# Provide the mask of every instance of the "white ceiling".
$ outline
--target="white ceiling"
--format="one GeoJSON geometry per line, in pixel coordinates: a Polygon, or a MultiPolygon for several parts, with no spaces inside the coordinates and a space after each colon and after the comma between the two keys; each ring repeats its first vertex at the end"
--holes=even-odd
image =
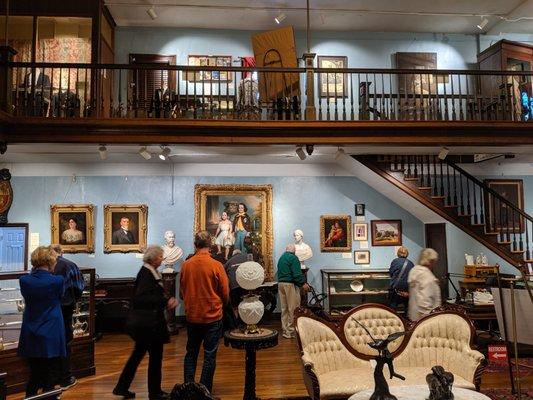
{"type": "MultiPolygon", "coordinates": [[[[107,145],[107,160],[101,161],[97,145],[77,144],[14,144],[8,146],[7,152],[0,156],[0,163],[139,163],[162,164],[166,163],[243,164],[317,164],[334,163],[338,146],[315,146],[312,156],[308,156],[304,162],[297,157],[294,145],[250,146],[214,146],[180,145],[167,146],[171,149],[171,161],[161,161],[158,156],[161,151],[161,146],[155,145],[147,148],[152,155],[151,160],[145,160],[138,153],[141,146],[127,145],[107,145]]],[[[479,164],[484,166],[499,163],[533,163],[533,146],[493,147],[449,147],[451,154],[461,154],[490,153],[499,154],[503,152],[517,155],[512,159],[506,159],[500,158],[479,164]]],[[[433,147],[404,147],[343,146],[344,151],[348,154],[437,154],[441,148],[437,146],[433,147]]]]}
{"type": "MultiPolygon", "coordinates": [[[[324,31],[411,32],[461,33],[468,34],[481,32],[476,26],[484,16],[490,21],[482,32],[495,34],[504,33],[533,33],[533,0],[379,0],[310,0],[310,17],[311,29],[324,31]]],[[[287,14],[281,26],[293,25],[297,30],[306,30],[306,0],[109,0],[105,1],[118,26],[137,26],[222,29],[267,30],[275,28],[274,18],[281,13],[287,14]],[[153,21],[146,11],[153,5],[158,17],[153,21]]]]}

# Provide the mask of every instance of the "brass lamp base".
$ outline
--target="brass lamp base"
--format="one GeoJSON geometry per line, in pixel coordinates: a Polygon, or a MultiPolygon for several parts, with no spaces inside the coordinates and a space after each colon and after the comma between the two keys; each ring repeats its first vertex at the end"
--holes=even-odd
{"type": "Polygon", "coordinates": [[[260,328],[257,325],[253,324],[248,324],[244,330],[243,329],[243,333],[248,334],[257,334],[261,332],[260,328]]]}

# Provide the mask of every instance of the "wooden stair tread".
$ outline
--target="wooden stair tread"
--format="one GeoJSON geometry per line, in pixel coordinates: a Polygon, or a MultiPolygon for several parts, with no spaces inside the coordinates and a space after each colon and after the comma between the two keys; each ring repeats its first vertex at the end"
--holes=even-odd
{"type": "Polygon", "coordinates": [[[509,241],[499,241],[498,244],[503,245],[509,245],[513,242],[509,241]]]}
{"type": "Polygon", "coordinates": [[[417,181],[421,178],[417,177],[404,177],[404,180],[407,181],[417,181]]]}
{"type": "Polygon", "coordinates": [[[444,205],[444,208],[457,208],[460,206],[456,205],[444,205]]]}
{"type": "Polygon", "coordinates": [[[533,263],[533,259],[527,259],[522,261],[526,262],[524,263],[533,263]]]}
{"type": "Polygon", "coordinates": [[[458,214],[458,217],[465,218],[470,217],[471,219],[472,215],[472,214],[458,214]]]}
{"type": "Polygon", "coordinates": [[[521,254],[525,253],[525,250],[511,250],[511,253],[514,254],[521,254]]]}
{"type": "Polygon", "coordinates": [[[433,189],[430,187],[418,187],[418,190],[425,191],[433,189]]]}
{"type": "Polygon", "coordinates": [[[485,232],[485,235],[493,236],[497,236],[500,234],[497,232],[485,232]]]}
{"type": "Polygon", "coordinates": [[[473,223],[472,226],[481,226],[479,227],[484,226],[485,226],[485,223],[473,223]]]}
{"type": "Polygon", "coordinates": [[[445,199],[445,196],[431,196],[432,199],[445,199]]]}

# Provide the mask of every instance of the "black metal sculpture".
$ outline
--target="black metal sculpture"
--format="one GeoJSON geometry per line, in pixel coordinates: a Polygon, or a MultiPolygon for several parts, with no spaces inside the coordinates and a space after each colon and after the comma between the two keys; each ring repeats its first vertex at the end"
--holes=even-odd
{"type": "Polygon", "coordinates": [[[452,373],[445,371],[442,366],[433,366],[432,369],[432,373],[426,376],[426,381],[428,384],[430,392],[429,399],[427,400],[453,400],[454,396],[452,392],[452,388],[454,377],[452,373]]]}
{"type": "Polygon", "coordinates": [[[170,394],[170,400],[215,400],[215,398],[211,395],[209,391],[204,385],[200,383],[191,382],[187,382],[182,384],[176,384],[170,394]]]}
{"type": "Polygon", "coordinates": [[[390,380],[394,377],[405,380],[404,376],[395,373],[393,365],[393,359],[391,354],[387,347],[389,343],[406,334],[403,332],[397,332],[390,334],[386,339],[375,339],[364,325],[355,319],[353,320],[366,331],[372,340],[372,343],[368,343],[371,348],[378,350],[378,355],[373,357],[376,362],[376,365],[374,369],[374,373],[375,389],[369,400],[398,400],[395,396],[390,393],[388,384],[383,373],[383,368],[386,363],[390,373],[390,380]]]}

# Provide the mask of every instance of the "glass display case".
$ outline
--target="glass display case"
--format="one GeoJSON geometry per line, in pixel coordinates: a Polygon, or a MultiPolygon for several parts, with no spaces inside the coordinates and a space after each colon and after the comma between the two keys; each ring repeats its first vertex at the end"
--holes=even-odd
{"type": "Polygon", "coordinates": [[[329,269],[321,269],[324,292],[327,292],[327,311],[337,311],[346,310],[365,303],[377,303],[388,304],[388,290],[390,283],[390,277],[387,270],[367,270],[363,271],[359,270],[329,269]]]}
{"type": "MultiPolygon", "coordinates": [[[[7,372],[6,380],[8,392],[11,393],[23,390],[28,376],[28,370],[25,362],[17,356],[18,341],[22,322],[22,318],[25,307],[24,300],[20,292],[19,278],[30,272],[20,271],[22,272],[0,273],[0,373],[7,372]]],[[[80,377],[94,374],[95,370],[94,363],[94,316],[95,312],[94,301],[94,292],[95,272],[94,268],[80,268],[85,283],[85,287],[82,296],[75,306],[75,310],[71,321],[74,335],[72,346],[71,364],[73,373],[76,377],[80,377]]]]}

